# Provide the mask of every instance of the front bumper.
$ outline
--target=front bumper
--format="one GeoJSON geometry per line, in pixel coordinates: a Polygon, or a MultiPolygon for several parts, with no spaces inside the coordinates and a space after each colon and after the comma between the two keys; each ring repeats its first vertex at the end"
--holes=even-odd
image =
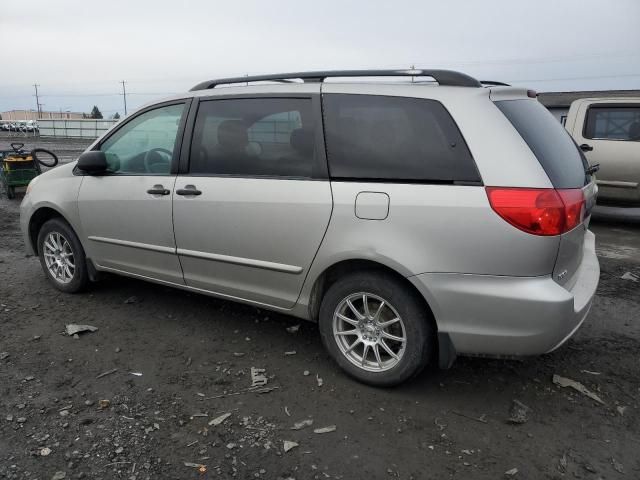
{"type": "Polygon", "coordinates": [[[535,277],[518,277],[445,273],[432,273],[417,275],[409,278],[425,297],[432,309],[440,332],[448,334],[457,355],[522,356],[542,354],[554,350],[564,343],[581,325],[588,313],[598,284],[600,270],[595,251],[595,236],[587,230],[584,242],[583,259],[575,275],[576,281],[569,290],[556,283],[551,276],[535,277]]]}
{"type": "Polygon", "coordinates": [[[20,227],[25,247],[25,253],[28,255],[34,255],[35,253],[31,240],[29,233],[29,220],[33,211],[33,207],[29,195],[25,195],[22,202],[20,206],[20,227]]]}

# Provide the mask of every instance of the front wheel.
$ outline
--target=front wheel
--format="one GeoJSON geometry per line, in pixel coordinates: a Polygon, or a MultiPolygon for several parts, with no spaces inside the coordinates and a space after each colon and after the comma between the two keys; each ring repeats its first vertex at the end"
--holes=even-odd
{"type": "Polygon", "coordinates": [[[85,254],[79,239],[71,227],[63,219],[55,218],[45,222],[40,230],[37,242],[40,261],[45,274],[48,279],[58,290],[68,293],[75,293],[85,289],[89,282],[85,254]]]}
{"type": "Polygon", "coordinates": [[[429,362],[435,349],[435,330],[431,316],[421,299],[404,282],[390,274],[372,271],[353,274],[337,281],[328,289],[321,303],[319,319],[319,328],[324,345],[340,367],[353,377],[365,383],[376,386],[394,386],[418,374],[429,362]]]}

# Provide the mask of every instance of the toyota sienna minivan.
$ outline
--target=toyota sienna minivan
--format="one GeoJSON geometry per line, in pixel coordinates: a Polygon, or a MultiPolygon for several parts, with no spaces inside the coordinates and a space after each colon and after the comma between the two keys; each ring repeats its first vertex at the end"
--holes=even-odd
{"type": "Polygon", "coordinates": [[[599,277],[593,234],[587,229],[597,190],[586,160],[566,131],[536,99],[534,91],[482,83],[466,74],[444,70],[297,72],[206,81],[184,93],[146,106],[124,119],[91,145],[76,161],[49,171],[31,181],[21,207],[21,226],[28,251],[39,256],[46,277],[62,292],[77,293],[106,271],[249,304],[317,322],[323,343],[338,365],[352,376],[371,385],[386,386],[403,382],[431,363],[447,369],[458,355],[525,356],[551,352],[578,330],[589,310],[599,277]]]}

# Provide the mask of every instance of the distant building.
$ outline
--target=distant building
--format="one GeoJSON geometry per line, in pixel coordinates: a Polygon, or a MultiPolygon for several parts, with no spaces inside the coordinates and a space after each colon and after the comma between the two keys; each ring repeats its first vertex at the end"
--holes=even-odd
{"type": "Polygon", "coordinates": [[[84,114],[81,112],[70,112],[42,111],[38,116],[38,112],[34,110],[11,110],[4,112],[0,112],[3,121],[23,121],[43,119],[82,119],[84,114]]]}
{"type": "Polygon", "coordinates": [[[604,91],[586,91],[564,92],[548,92],[538,93],[538,100],[564,125],[566,121],[567,114],[571,103],[575,100],[583,98],[600,98],[623,97],[640,97],[640,90],[608,90],[604,91]]]}

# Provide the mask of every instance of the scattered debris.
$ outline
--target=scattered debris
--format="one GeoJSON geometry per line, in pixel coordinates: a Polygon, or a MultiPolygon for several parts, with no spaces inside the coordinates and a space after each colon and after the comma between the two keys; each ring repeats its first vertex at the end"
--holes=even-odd
{"type": "Polygon", "coordinates": [[[562,455],[562,456],[559,460],[559,465],[558,467],[561,472],[564,473],[566,472],[568,464],[568,461],[566,453],[562,455]]]}
{"type": "Polygon", "coordinates": [[[627,408],[626,406],[618,406],[616,409],[618,413],[622,416],[624,416],[624,414],[627,408]]]}
{"type": "Polygon", "coordinates": [[[62,471],[58,471],[54,473],[54,474],[51,478],[51,480],[62,480],[66,478],[66,473],[62,471]]]}
{"type": "Polygon", "coordinates": [[[115,368],[114,369],[104,372],[100,374],[95,378],[98,379],[99,379],[103,377],[107,376],[114,373],[118,371],[118,370],[119,369],[115,368]]]}
{"type": "Polygon", "coordinates": [[[216,426],[221,424],[228,418],[233,414],[229,412],[221,415],[215,418],[208,422],[209,427],[210,426],[216,426]]]}
{"type": "Polygon", "coordinates": [[[139,301],[137,297],[136,296],[132,296],[128,298],[124,301],[124,304],[133,304],[138,302],[139,301]]]}
{"type": "Polygon", "coordinates": [[[290,417],[292,415],[289,412],[287,405],[286,407],[285,405],[284,410],[285,414],[290,417]]]}
{"type": "Polygon", "coordinates": [[[329,426],[320,428],[314,429],[314,433],[319,434],[329,433],[332,432],[336,431],[336,426],[334,425],[329,426]]]}
{"type": "Polygon", "coordinates": [[[39,452],[40,456],[47,456],[51,454],[52,450],[48,447],[43,447],[39,452]]]}
{"type": "Polygon", "coordinates": [[[299,430],[304,428],[313,424],[313,419],[306,419],[299,422],[294,423],[293,427],[291,427],[291,430],[299,430]]]}
{"type": "Polygon", "coordinates": [[[286,328],[286,331],[290,333],[294,333],[298,332],[299,328],[300,328],[300,324],[298,324],[286,328]]]}
{"type": "Polygon", "coordinates": [[[311,373],[307,370],[306,369],[303,373],[304,376],[309,376],[310,374],[311,373]]]}
{"type": "Polygon", "coordinates": [[[110,401],[107,399],[101,399],[100,401],[99,399],[98,405],[100,409],[105,409],[110,407],[110,401]]]}
{"type": "Polygon", "coordinates": [[[554,374],[553,377],[553,383],[558,385],[562,387],[570,387],[599,403],[603,405],[607,404],[599,397],[599,396],[587,389],[584,385],[577,381],[554,374]]]}
{"type": "Polygon", "coordinates": [[[531,409],[523,403],[513,398],[509,413],[508,423],[517,424],[525,424],[528,420],[528,414],[531,409]]]}
{"type": "Polygon", "coordinates": [[[299,444],[295,442],[286,440],[284,441],[283,442],[283,447],[285,454],[294,448],[295,448],[299,446],[299,444]]]}
{"type": "Polygon", "coordinates": [[[486,414],[482,414],[480,417],[476,417],[470,416],[460,412],[453,410],[451,410],[451,414],[452,413],[459,416],[472,420],[482,423],[488,423],[486,419],[486,414]]]}
{"type": "Polygon", "coordinates": [[[208,400],[223,398],[230,396],[242,395],[249,393],[255,393],[262,394],[267,393],[279,389],[278,385],[273,387],[266,387],[262,388],[250,387],[246,389],[234,392],[225,393],[218,395],[207,397],[204,398],[208,400]]]}
{"type": "Polygon", "coordinates": [[[0,352],[0,360],[3,360],[9,357],[9,353],[7,352],[0,352]]]}
{"type": "Polygon", "coordinates": [[[246,354],[242,352],[235,352],[232,354],[236,357],[242,357],[246,354]]]}
{"type": "Polygon", "coordinates": [[[513,468],[505,472],[505,476],[509,476],[510,477],[514,476],[518,473],[518,469],[517,468],[513,468]]]}
{"type": "Polygon", "coordinates": [[[619,473],[624,474],[624,468],[622,464],[615,459],[616,458],[611,457],[611,463],[614,469],[615,470],[619,473]]]}
{"type": "Polygon", "coordinates": [[[140,372],[128,372],[132,375],[137,376],[141,376],[144,375],[140,372]]]}
{"type": "Polygon", "coordinates": [[[206,468],[206,466],[202,464],[190,462],[183,462],[184,466],[187,467],[193,468],[197,468],[199,469],[203,467],[206,468]]]}
{"type": "Polygon", "coordinates": [[[323,385],[323,379],[316,374],[317,385],[318,387],[322,387],[323,385]]]}
{"type": "Polygon", "coordinates": [[[584,373],[592,375],[602,375],[600,374],[602,373],[593,371],[585,370],[580,370],[582,374],[583,373],[584,373]]]}
{"type": "Polygon", "coordinates": [[[440,431],[444,430],[447,426],[446,424],[441,423],[439,418],[435,418],[434,420],[434,424],[437,426],[440,431]]]}
{"type": "Polygon", "coordinates": [[[94,332],[98,330],[98,328],[90,325],[70,324],[66,324],[66,332],[68,336],[73,336],[80,333],[89,332],[94,332]]]}
{"type": "Polygon", "coordinates": [[[294,350],[292,351],[288,351],[284,352],[284,355],[287,356],[296,355],[297,352],[294,350]]]}
{"type": "Polygon", "coordinates": [[[640,277],[630,272],[625,272],[621,277],[621,279],[625,280],[629,280],[635,282],[636,282],[640,281],[640,277]]]}
{"type": "Polygon", "coordinates": [[[265,369],[256,368],[251,366],[251,373],[252,387],[260,387],[266,385],[268,380],[265,374],[265,369]]]}

